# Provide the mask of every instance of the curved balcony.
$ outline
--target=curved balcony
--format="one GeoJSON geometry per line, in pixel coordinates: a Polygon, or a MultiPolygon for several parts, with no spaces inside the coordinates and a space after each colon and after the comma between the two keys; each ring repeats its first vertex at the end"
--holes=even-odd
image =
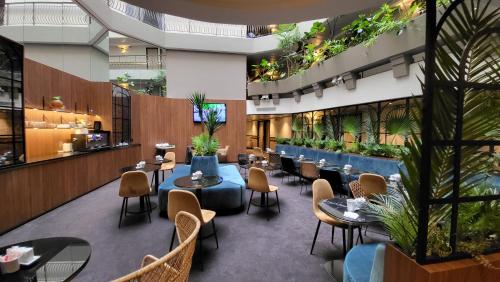
{"type": "Polygon", "coordinates": [[[91,22],[90,17],[77,5],[72,2],[26,2],[22,3],[6,3],[4,7],[0,7],[0,11],[1,19],[0,24],[6,26],[23,26],[27,25],[38,26],[88,26],[91,22]]]}

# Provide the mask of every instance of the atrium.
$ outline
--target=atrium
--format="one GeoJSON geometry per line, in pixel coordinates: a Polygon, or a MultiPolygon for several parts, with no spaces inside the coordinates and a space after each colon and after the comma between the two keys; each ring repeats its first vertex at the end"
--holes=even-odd
{"type": "Polygon", "coordinates": [[[0,0],[0,281],[252,281],[438,282],[499,281],[500,265],[500,0],[252,0],[0,0]]]}

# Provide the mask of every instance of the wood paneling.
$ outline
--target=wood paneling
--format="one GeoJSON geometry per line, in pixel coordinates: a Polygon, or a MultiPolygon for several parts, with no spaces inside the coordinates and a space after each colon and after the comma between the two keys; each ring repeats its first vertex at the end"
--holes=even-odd
{"type": "MultiPolygon", "coordinates": [[[[191,144],[191,138],[196,135],[201,133],[201,125],[193,123],[193,114],[192,105],[186,99],[173,99],[154,96],[136,95],[132,95],[132,135],[134,142],[142,144],[142,153],[144,159],[153,158],[155,150],[155,144],[165,142],[176,145],[175,153],[178,162],[183,162],[185,159],[186,147],[191,144]]],[[[222,147],[230,145],[228,159],[231,163],[237,161],[237,154],[245,152],[246,108],[246,101],[224,100],[209,100],[209,102],[225,103],[227,108],[227,122],[215,135],[219,140],[222,147]]]]}
{"type": "MultiPolygon", "coordinates": [[[[478,262],[471,259],[466,259],[440,263],[425,265],[418,265],[415,260],[411,259],[396,248],[392,244],[388,244],[386,249],[384,265],[384,282],[391,282],[412,281],[427,282],[443,282],[447,281],[460,282],[476,281],[491,282],[497,281],[498,270],[485,267],[478,262]]],[[[496,253],[485,257],[495,266],[500,267],[500,253],[496,253]]]]}
{"type": "Polygon", "coordinates": [[[38,163],[15,169],[0,172],[0,182],[2,186],[0,190],[0,211],[2,215],[0,222],[0,233],[23,223],[54,208],[103,185],[119,177],[121,167],[135,164],[140,158],[141,150],[139,145],[127,148],[99,152],[70,158],[38,163]]]}
{"type": "MultiPolygon", "coordinates": [[[[24,63],[24,94],[25,106],[32,108],[43,109],[43,103],[42,102],[45,98],[45,106],[44,108],[48,110],[50,101],[53,96],[60,96],[66,108],[66,112],[74,112],[83,114],[81,115],[76,115],[47,112],[47,111],[36,111],[28,110],[24,113],[27,121],[40,121],[45,120],[50,123],[60,123],[60,117],[65,123],[75,118],[84,118],[91,124],[96,120],[101,120],[104,130],[112,131],[112,94],[111,83],[105,82],[92,82],[31,60],[25,58],[24,63]],[[82,116],[88,113],[95,114],[97,116],[82,116]]],[[[46,156],[56,154],[61,143],[67,142],[70,138],[71,130],[38,130],[26,129],[26,154],[27,160],[46,156]]]]}

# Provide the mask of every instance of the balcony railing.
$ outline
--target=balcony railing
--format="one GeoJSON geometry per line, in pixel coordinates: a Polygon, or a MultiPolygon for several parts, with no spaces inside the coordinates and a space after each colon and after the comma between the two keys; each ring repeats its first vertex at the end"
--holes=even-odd
{"type": "Polygon", "coordinates": [[[151,69],[153,70],[164,69],[166,64],[166,55],[158,56],[134,55],[115,55],[113,56],[109,56],[110,69],[151,69]]]}
{"type": "Polygon", "coordinates": [[[120,13],[131,17],[142,22],[167,32],[190,33],[226,37],[237,37],[241,38],[252,37],[250,38],[271,34],[271,29],[267,26],[254,26],[238,25],[214,23],[192,20],[185,18],[165,14],[138,7],[118,0],[105,0],[110,8],[120,13]]]}
{"type": "Polygon", "coordinates": [[[1,7],[0,8],[0,25],[13,26],[33,25],[34,26],[88,26],[90,23],[90,17],[77,5],[71,2],[25,2],[23,3],[8,3],[1,7]]]}

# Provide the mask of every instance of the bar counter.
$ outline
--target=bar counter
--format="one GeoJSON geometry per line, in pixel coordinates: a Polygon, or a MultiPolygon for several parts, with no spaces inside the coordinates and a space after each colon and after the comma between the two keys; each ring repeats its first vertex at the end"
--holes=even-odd
{"type": "Polygon", "coordinates": [[[141,158],[141,144],[132,144],[127,146],[111,147],[94,151],[57,154],[35,159],[25,163],[11,166],[0,169],[0,206],[2,213],[0,224],[0,235],[28,221],[100,187],[120,177],[120,168],[138,163],[141,158]]]}

